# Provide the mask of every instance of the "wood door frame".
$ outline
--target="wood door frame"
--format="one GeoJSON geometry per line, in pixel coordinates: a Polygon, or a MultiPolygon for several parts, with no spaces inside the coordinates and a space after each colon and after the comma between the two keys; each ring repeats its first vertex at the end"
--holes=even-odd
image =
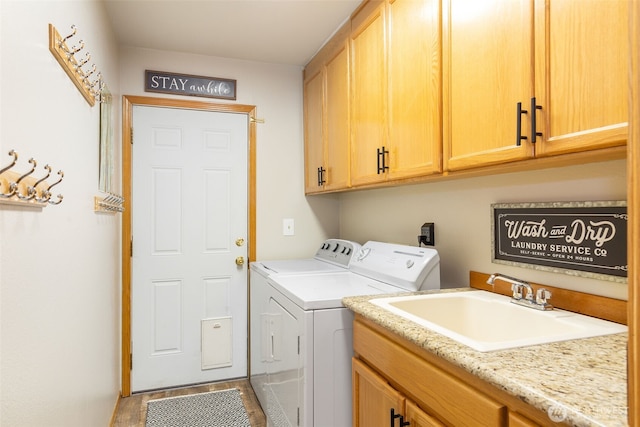
{"type": "Polygon", "coordinates": [[[628,231],[628,302],[629,335],[628,350],[628,423],[632,426],[640,425],[640,381],[638,377],[640,373],[640,335],[638,331],[640,327],[640,250],[638,249],[640,228],[640,175],[639,171],[640,165],[640,56],[638,52],[640,48],[640,11],[633,1],[629,0],[628,4],[630,17],[629,24],[630,37],[629,54],[629,85],[630,89],[629,104],[629,135],[627,145],[627,173],[628,187],[627,191],[629,224],[628,231]]]}
{"type": "Polygon", "coordinates": [[[247,160],[248,172],[247,182],[248,200],[248,234],[247,238],[248,262],[255,259],[256,217],[256,184],[255,180],[256,162],[256,106],[236,104],[220,104],[200,101],[124,95],[122,107],[122,184],[124,200],[124,211],[122,215],[122,231],[121,252],[122,260],[121,325],[121,397],[131,396],[131,264],[132,215],[131,211],[132,199],[132,143],[133,107],[137,105],[219,112],[248,114],[248,156],[247,160]]]}

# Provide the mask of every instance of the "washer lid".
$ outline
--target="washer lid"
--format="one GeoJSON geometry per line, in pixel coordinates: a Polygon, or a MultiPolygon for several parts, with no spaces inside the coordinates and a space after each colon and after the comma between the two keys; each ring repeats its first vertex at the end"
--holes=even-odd
{"type": "Polygon", "coordinates": [[[348,271],[317,275],[296,275],[280,276],[269,278],[269,283],[278,291],[304,310],[311,310],[337,308],[343,308],[342,297],[352,296],[386,294],[404,292],[404,290],[348,271]]]}
{"type": "Polygon", "coordinates": [[[286,275],[291,274],[300,274],[323,273],[343,271],[346,269],[345,268],[334,264],[319,260],[314,258],[314,259],[277,260],[267,261],[258,261],[251,263],[251,269],[255,271],[260,270],[263,275],[268,276],[274,274],[286,275]]]}

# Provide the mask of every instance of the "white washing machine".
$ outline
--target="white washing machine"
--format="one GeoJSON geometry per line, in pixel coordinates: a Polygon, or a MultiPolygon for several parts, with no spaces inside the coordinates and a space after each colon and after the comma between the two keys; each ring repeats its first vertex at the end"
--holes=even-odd
{"type": "Polygon", "coordinates": [[[265,362],[266,379],[260,383],[262,390],[257,393],[266,416],[268,426],[345,427],[352,425],[351,370],[353,313],[342,305],[342,298],[349,296],[395,293],[440,288],[439,256],[435,249],[367,241],[350,261],[348,270],[322,274],[305,274],[275,275],[268,277],[268,302],[261,313],[261,352],[265,362]]]}
{"type": "Polygon", "coordinates": [[[327,239],[320,246],[313,258],[309,258],[286,260],[278,260],[258,261],[250,263],[250,381],[258,398],[263,405],[267,398],[264,384],[267,380],[267,367],[273,358],[268,353],[270,346],[266,345],[270,340],[269,334],[271,317],[267,316],[271,289],[266,279],[273,275],[283,276],[296,274],[315,275],[347,271],[350,260],[361,248],[360,243],[339,239],[327,239]]]}

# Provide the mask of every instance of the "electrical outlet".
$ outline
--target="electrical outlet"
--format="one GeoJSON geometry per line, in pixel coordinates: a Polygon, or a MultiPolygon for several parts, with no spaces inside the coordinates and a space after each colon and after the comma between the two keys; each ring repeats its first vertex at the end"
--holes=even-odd
{"type": "Polygon", "coordinates": [[[418,237],[419,246],[423,245],[422,244],[430,246],[434,246],[435,244],[434,227],[434,223],[424,223],[421,228],[421,233],[418,237]]]}
{"type": "Polygon", "coordinates": [[[295,234],[294,231],[294,219],[290,218],[286,218],[284,219],[283,220],[283,235],[287,236],[291,236],[295,234]]]}

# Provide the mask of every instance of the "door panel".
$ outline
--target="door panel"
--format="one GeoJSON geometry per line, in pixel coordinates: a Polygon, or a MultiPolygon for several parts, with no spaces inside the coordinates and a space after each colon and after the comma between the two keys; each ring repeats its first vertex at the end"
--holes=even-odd
{"type": "Polygon", "coordinates": [[[577,0],[537,0],[536,5],[536,89],[537,103],[543,108],[538,113],[537,131],[543,134],[536,146],[536,156],[543,156],[623,145],[627,139],[628,101],[628,3],[623,1],[577,0]]]}
{"type": "MultiPolygon", "coordinates": [[[[445,109],[444,136],[445,170],[455,170],[530,158],[534,153],[532,144],[517,139],[517,104],[521,102],[525,111],[533,93],[533,78],[532,47],[533,35],[532,0],[502,1],[451,0],[445,9],[443,61],[444,67],[444,103],[445,109]]],[[[522,135],[529,135],[528,116],[522,114],[522,135]]]]}
{"type": "Polygon", "coordinates": [[[278,427],[299,425],[298,418],[304,415],[299,413],[301,406],[300,400],[304,381],[300,352],[299,336],[300,338],[299,325],[300,320],[295,315],[273,298],[270,298],[268,310],[271,314],[270,333],[271,343],[270,347],[271,363],[267,366],[268,373],[267,414],[268,418],[278,427]]]}
{"type": "Polygon", "coordinates": [[[305,168],[306,172],[305,181],[305,192],[310,193],[320,191],[324,188],[319,182],[319,176],[318,169],[322,167],[326,168],[324,161],[324,141],[323,118],[323,74],[320,69],[316,74],[304,82],[305,148],[305,168]]]}
{"type": "Polygon", "coordinates": [[[358,359],[352,358],[353,391],[353,425],[357,427],[386,427],[390,425],[390,412],[393,408],[394,414],[402,414],[404,411],[405,400],[404,396],[390,386],[386,381],[358,359]]]}
{"type": "Polygon", "coordinates": [[[376,157],[377,149],[381,149],[387,142],[384,109],[386,105],[386,76],[384,34],[384,2],[371,1],[353,17],[352,23],[351,46],[351,137],[351,184],[360,185],[384,180],[387,175],[377,173],[376,157]]]}
{"type": "Polygon", "coordinates": [[[236,265],[236,257],[247,257],[246,246],[237,246],[234,242],[239,238],[247,240],[247,115],[140,106],[133,108],[132,215],[133,250],[132,257],[132,330],[133,352],[132,389],[136,391],[247,376],[246,348],[247,322],[247,280],[246,265],[236,265]],[[203,355],[201,349],[231,351],[231,363],[211,363],[203,360],[211,357],[211,353],[203,355]]]}
{"type": "Polygon", "coordinates": [[[349,88],[349,60],[348,41],[344,41],[337,54],[326,62],[326,144],[327,178],[326,189],[340,189],[349,187],[349,146],[350,130],[349,109],[350,105],[349,88]]]}

